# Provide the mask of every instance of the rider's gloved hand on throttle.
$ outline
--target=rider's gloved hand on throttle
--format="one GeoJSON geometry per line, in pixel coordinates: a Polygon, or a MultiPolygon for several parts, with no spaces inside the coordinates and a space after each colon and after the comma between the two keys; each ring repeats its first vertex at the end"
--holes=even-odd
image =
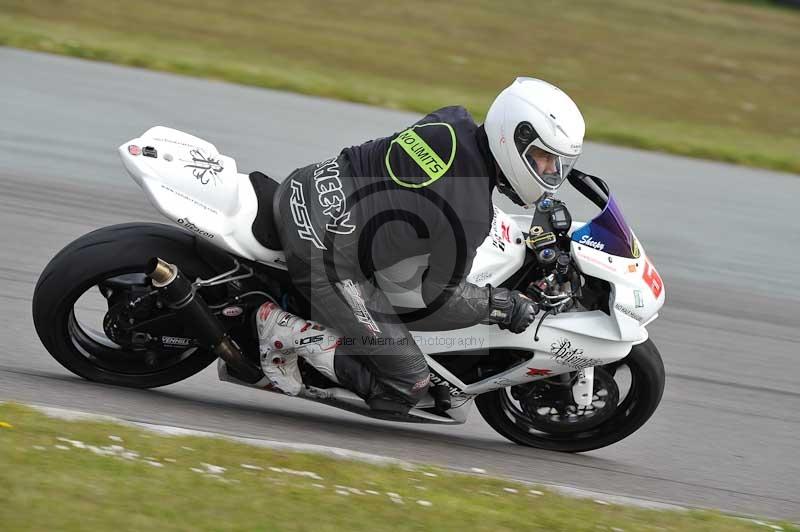
{"type": "Polygon", "coordinates": [[[521,333],[532,323],[539,309],[536,303],[525,296],[519,291],[502,288],[491,288],[490,305],[490,313],[483,323],[496,324],[502,329],[507,329],[514,333],[521,333]]]}

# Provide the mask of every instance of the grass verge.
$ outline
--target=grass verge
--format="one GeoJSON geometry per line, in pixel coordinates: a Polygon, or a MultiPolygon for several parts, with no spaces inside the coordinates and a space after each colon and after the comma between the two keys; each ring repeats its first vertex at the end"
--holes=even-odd
{"type": "Polygon", "coordinates": [[[650,511],[563,497],[542,489],[485,476],[465,476],[425,467],[408,470],[333,459],[317,455],[281,452],[213,438],[160,436],[133,428],[108,423],[52,419],[22,405],[0,404],[0,529],[8,531],[37,530],[81,531],[110,530],[268,530],[324,532],[338,530],[402,531],[407,530],[549,530],[590,531],[607,530],[674,530],[678,531],[763,530],[768,526],[792,530],[788,525],[760,525],[707,511],[675,512],[650,511]]]}
{"type": "Polygon", "coordinates": [[[354,0],[298,0],[288,3],[275,0],[141,0],[134,6],[121,0],[0,0],[0,44],[292,91],[421,112],[456,103],[465,105],[480,119],[496,93],[518,74],[530,74],[553,81],[573,96],[587,117],[589,139],[800,173],[800,77],[796,50],[800,49],[800,11],[742,2],[678,0],[667,2],[643,2],[639,0],[578,0],[574,2],[509,0],[500,4],[491,0],[465,0],[456,4],[418,0],[375,0],[367,4],[354,0]]]}

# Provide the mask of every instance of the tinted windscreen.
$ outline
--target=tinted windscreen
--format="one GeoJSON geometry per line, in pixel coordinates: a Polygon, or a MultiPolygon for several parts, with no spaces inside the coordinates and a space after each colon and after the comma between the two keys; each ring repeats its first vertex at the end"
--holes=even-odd
{"type": "Polygon", "coordinates": [[[576,242],[609,254],[626,258],[639,258],[639,250],[629,226],[625,220],[620,208],[612,193],[605,207],[601,213],[584,226],[575,231],[572,235],[572,240],[576,242]]]}

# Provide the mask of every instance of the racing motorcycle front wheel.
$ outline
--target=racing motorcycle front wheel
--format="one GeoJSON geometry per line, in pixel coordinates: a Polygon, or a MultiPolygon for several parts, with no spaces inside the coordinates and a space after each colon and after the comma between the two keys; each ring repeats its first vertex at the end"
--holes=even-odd
{"type": "Polygon", "coordinates": [[[486,422],[500,434],[517,444],[548,450],[567,452],[585,452],[608,446],[625,438],[642,426],[656,410],[663,395],[665,375],[662,359],[654,343],[648,340],[633,347],[627,357],[613,364],[595,367],[593,401],[588,407],[577,405],[572,397],[572,382],[555,377],[528,384],[498,390],[477,396],[476,403],[479,411],[486,422]]]}

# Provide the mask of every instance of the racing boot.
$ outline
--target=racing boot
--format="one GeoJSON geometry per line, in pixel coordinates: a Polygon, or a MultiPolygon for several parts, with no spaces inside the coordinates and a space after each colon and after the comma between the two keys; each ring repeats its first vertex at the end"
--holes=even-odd
{"type": "Polygon", "coordinates": [[[298,355],[302,356],[321,373],[337,383],[333,366],[333,356],[339,340],[338,335],[318,324],[301,318],[282,309],[274,303],[268,302],[261,306],[256,314],[256,322],[259,338],[262,369],[273,385],[287,395],[296,396],[303,390],[303,384],[297,361],[298,355]]]}

